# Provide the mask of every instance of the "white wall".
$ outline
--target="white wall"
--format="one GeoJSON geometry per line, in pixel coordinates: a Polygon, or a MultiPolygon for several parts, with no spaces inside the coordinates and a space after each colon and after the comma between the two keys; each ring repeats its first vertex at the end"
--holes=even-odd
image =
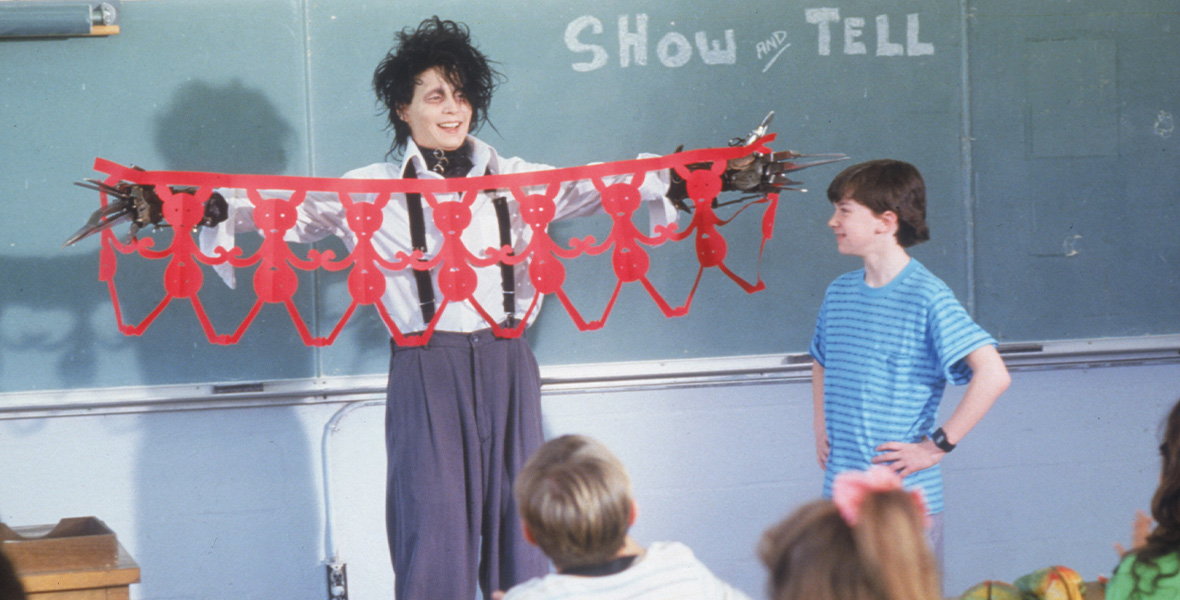
{"type": "MultiPolygon", "coordinates": [[[[21,412],[13,409],[15,396],[3,398],[0,425],[0,520],[14,526],[56,522],[61,517],[95,515],[111,526],[143,570],[132,596],[139,599],[326,598],[325,571],[329,543],[348,567],[350,599],[389,598],[391,582],[383,525],[383,408],[359,395],[355,405],[307,397],[294,404],[191,410],[192,404],[21,412]],[[325,496],[331,500],[332,537],[325,538],[325,496]]],[[[1157,424],[1180,395],[1180,365],[1174,360],[1152,364],[1099,367],[1016,369],[1013,386],[984,421],[947,460],[946,590],[953,594],[982,579],[1010,580],[1040,567],[1064,563],[1090,579],[1109,572],[1116,559],[1112,544],[1126,539],[1134,509],[1146,508],[1157,476],[1157,424]]],[[[762,570],[753,553],[760,532],[795,506],[817,496],[822,478],[813,456],[809,383],[803,377],[752,379],[718,385],[548,388],[544,402],[546,435],[576,432],[597,436],[617,452],[632,473],[641,512],[633,534],[643,543],[671,539],[687,542],[711,568],[755,597],[764,597],[762,570]]],[[[961,390],[950,391],[947,403],[956,402],[961,390]]]]}

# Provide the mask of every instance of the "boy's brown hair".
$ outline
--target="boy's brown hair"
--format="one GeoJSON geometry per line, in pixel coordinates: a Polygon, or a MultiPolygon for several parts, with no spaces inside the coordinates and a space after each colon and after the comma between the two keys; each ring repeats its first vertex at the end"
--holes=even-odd
{"type": "Polygon", "coordinates": [[[528,461],[516,481],[514,493],[522,519],[532,538],[559,570],[602,564],[614,559],[625,541],[628,530],[633,520],[633,506],[630,480],[621,462],[602,444],[588,437],[575,435],[566,435],[547,442],[528,461]]]}
{"type": "Polygon", "coordinates": [[[828,199],[833,203],[849,198],[868,208],[878,216],[890,210],[898,216],[897,242],[905,249],[930,239],[926,218],[926,196],[924,180],[916,167],[906,162],[889,159],[880,159],[857,164],[847,168],[834,178],[827,191],[828,199]]]}

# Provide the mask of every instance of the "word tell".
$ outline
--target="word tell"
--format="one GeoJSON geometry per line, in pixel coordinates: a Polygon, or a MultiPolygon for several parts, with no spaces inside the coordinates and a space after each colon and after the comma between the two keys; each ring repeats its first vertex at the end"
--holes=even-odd
{"type": "MultiPolygon", "coordinates": [[[[892,41],[889,16],[884,14],[876,16],[875,22],[876,40],[875,56],[918,56],[934,54],[934,44],[919,41],[919,13],[907,14],[905,44],[892,41]]],[[[832,38],[832,24],[841,22],[839,8],[813,8],[805,10],[805,17],[808,24],[818,25],[818,55],[827,56],[831,54],[832,38]]],[[[844,17],[843,22],[843,53],[847,55],[868,54],[868,49],[864,40],[866,20],[860,17],[844,17]]]]}

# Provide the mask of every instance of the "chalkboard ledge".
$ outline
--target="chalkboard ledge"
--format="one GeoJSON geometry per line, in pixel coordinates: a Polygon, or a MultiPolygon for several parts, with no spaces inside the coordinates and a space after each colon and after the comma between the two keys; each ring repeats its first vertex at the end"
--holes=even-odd
{"type": "MultiPolygon", "coordinates": [[[[0,420],[65,416],[322,404],[343,404],[384,399],[388,375],[382,374],[253,382],[240,382],[14,392],[0,393],[0,420]]],[[[681,387],[732,386],[786,382],[804,383],[810,380],[811,358],[805,353],[780,354],[541,366],[542,390],[545,396],[603,391],[650,390],[681,387]]],[[[1000,344],[999,350],[1011,371],[1180,363],[1180,335],[1151,336],[1000,344]]]]}

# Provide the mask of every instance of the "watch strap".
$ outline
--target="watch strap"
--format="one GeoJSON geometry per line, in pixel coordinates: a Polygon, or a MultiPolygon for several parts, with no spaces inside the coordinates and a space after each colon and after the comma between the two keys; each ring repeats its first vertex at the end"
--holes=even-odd
{"type": "Polygon", "coordinates": [[[933,442],[938,448],[947,453],[951,452],[956,446],[956,444],[950,443],[943,429],[940,427],[934,431],[931,437],[933,442]]]}

